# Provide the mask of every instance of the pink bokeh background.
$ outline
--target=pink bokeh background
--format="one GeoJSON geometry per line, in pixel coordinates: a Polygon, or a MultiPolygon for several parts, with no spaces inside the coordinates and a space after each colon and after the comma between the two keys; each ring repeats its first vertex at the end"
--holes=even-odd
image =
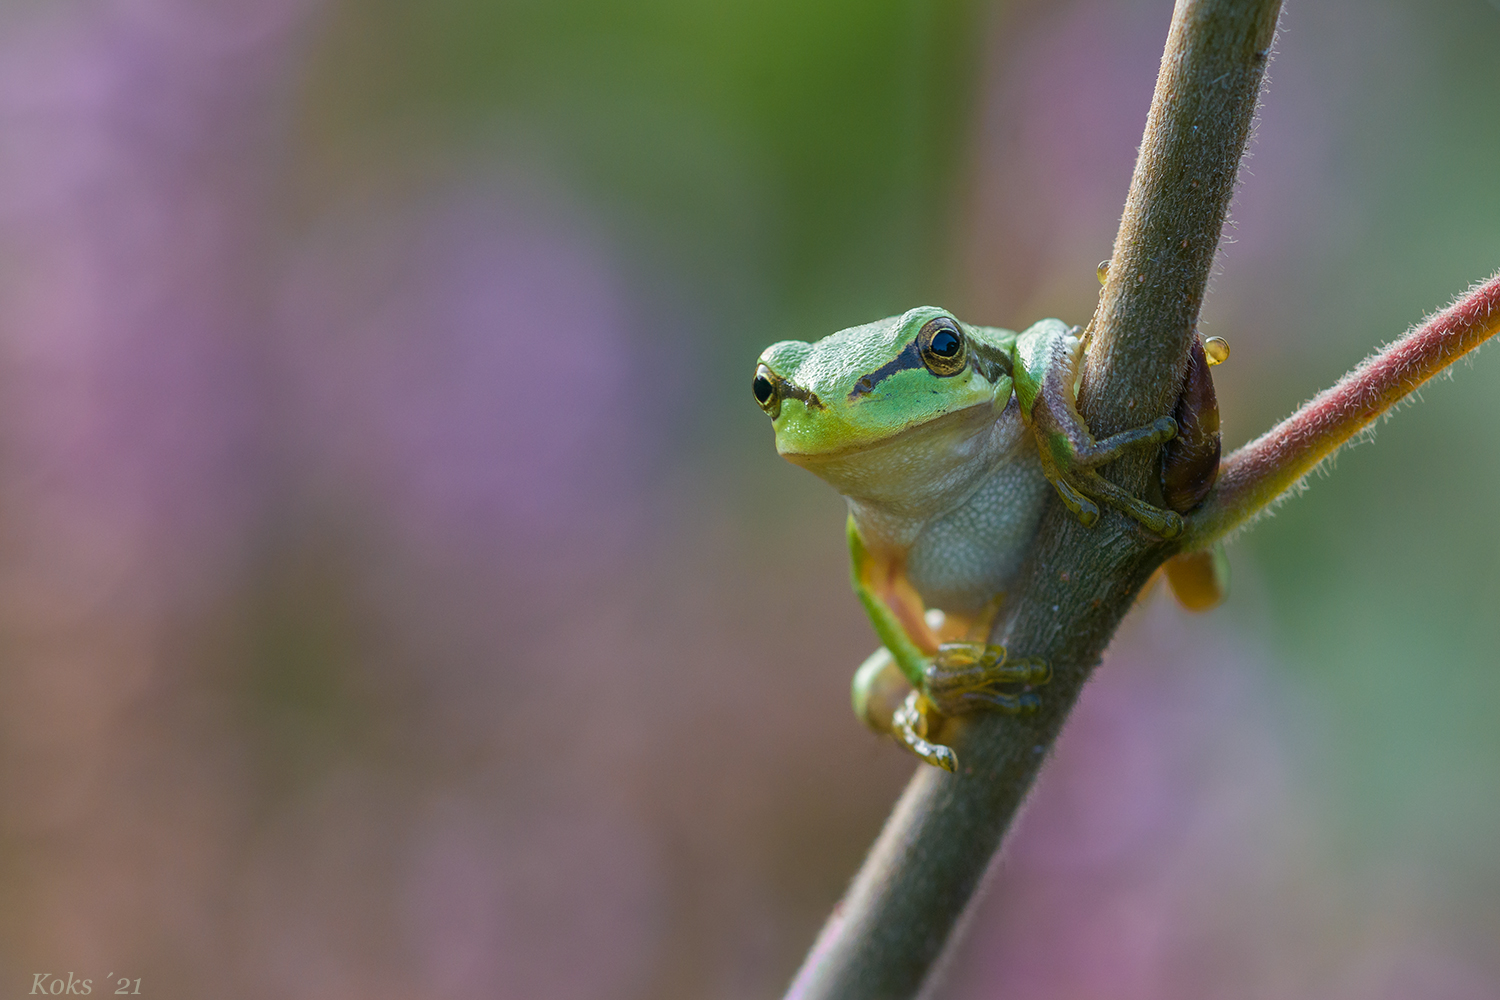
{"type": "MultiPolygon", "coordinates": [[[[347,92],[406,92],[347,57],[407,14],[306,0],[101,0],[0,6],[0,951],[0,983],[18,993],[35,973],[141,977],[143,995],[247,997],[759,997],[779,994],[913,766],[849,717],[847,677],[874,642],[845,586],[839,500],[777,459],[745,388],[758,347],[790,333],[814,337],[828,305],[776,291],[802,258],[777,256],[778,180],[732,122],[644,101],[639,127],[677,136],[649,152],[563,141],[595,95],[463,118],[406,110],[364,119],[347,92]],[[656,213],[590,178],[615,158],[658,155],[714,179],[656,213]]],[[[1131,616],[1073,717],[937,990],[942,997],[1500,998],[1500,748],[1493,734],[1500,538],[1486,515],[1500,457],[1495,359],[1484,355],[1432,404],[1402,415],[1375,453],[1351,452],[1334,478],[1234,550],[1236,594],[1223,611],[1191,619],[1157,592],[1131,616]]],[[[1231,446],[1289,409],[1372,346],[1497,265],[1494,85],[1461,49],[1500,39],[1493,7],[1429,17],[1410,3],[1292,5],[1205,326],[1235,347],[1218,380],[1231,446]]],[[[998,6],[973,18],[974,88],[941,223],[950,264],[921,290],[984,322],[1087,315],[1122,201],[1171,5],[1083,0],[998,6]]],[[[829,294],[850,324],[890,305],[869,289],[829,294]]],[[[662,23],[682,15],[670,45],[691,49],[698,21],[665,4],[662,23]]]]}

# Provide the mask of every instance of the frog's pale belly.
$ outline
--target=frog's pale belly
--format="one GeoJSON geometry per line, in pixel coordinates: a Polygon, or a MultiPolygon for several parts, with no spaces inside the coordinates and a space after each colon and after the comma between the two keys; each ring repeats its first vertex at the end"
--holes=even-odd
{"type": "Polygon", "coordinates": [[[907,551],[906,576],[928,606],[959,614],[977,613],[995,596],[1008,588],[1034,541],[1041,516],[1052,489],[1033,450],[1027,447],[999,466],[963,504],[925,526],[907,551]]]}

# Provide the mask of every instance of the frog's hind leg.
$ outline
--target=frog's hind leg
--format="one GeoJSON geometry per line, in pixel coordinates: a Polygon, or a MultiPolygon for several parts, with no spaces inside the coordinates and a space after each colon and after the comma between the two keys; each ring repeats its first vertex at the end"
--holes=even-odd
{"type": "MultiPolygon", "coordinates": [[[[1040,699],[1023,688],[1048,682],[1051,670],[1037,661],[1007,662],[1006,648],[978,641],[940,642],[928,624],[920,598],[904,574],[903,567],[889,556],[869,551],[852,516],[846,525],[851,554],[851,582],[884,645],[857,669],[850,693],[856,715],[874,730],[888,734],[924,761],[953,772],[958,760],[953,750],[928,738],[943,717],[987,709],[1015,714],[1036,710],[1040,699]]],[[[978,615],[955,615],[945,621],[943,630],[973,636],[987,633],[1004,597],[998,594],[978,615]]]]}
{"type": "Polygon", "coordinates": [[[856,715],[872,729],[893,738],[909,751],[928,763],[952,772],[956,769],[957,757],[952,748],[930,741],[927,737],[940,722],[941,716],[927,696],[907,683],[888,650],[883,647],[870,656],[856,673],[852,688],[852,697],[856,715]]]}

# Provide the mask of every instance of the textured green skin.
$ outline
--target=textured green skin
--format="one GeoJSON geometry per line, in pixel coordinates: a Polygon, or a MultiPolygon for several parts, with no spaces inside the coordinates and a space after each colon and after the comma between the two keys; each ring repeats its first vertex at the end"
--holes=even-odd
{"type": "Polygon", "coordinates": [[[894,317],[839,332],[814,343],[784,340],[763,352],[757,370],[757,398],[772,417],[779,453],[827,480],[848,500],[853,586],[892,660],[889,671],[869,661],[856,674],[853,697],[857,714],[936,764],[912,729],[893,722],[888,695],[900,687],[895,670],[926,699],[920,713],[972,710],[975,694],[988,691],[985,707],[1014,711],[1021,703],[992,685],[1011,683],[1003,649],[992,647],[979,673],[951,670],[956,654],[945,654],[923,614],[936,607],[956,637],[984,633],[1030,550],[1052,486],[1085,525],[1098,520],[1101,501],[1168,537],[1181,530],[1181,516],[1146,505],[1098,476],[1093,467],[1118,457],[1125,449],[1158,444],[1177,432],[1170,418],[1096,442],[1075,409],[1083,346],[1074,329],[1056,320],[1044,320],[1021,332],[963,324],[938,307],[923,306],[894,317]],[[962,331],[965,352],[946,359],[922,352],[924,326],[940,318],[962,331]]]}
{"type": "MultiPolygon", "coordinates": [[[[951,315],[928,305],[898,316],[841,331],[815,343],[784,341],[768,347],[759,360],[776,377],[814,395],[817,402],[785,397],[773,421],[779,453],[827,479],[850,500],[850,539],[855,589],[882,641],[909,682],[918,688],[928,658],[882,598],[863,582],[862,571],[872,557],[905,566],[913,555],[928,572],[911,580],[926,607],[973,615],[1001,591],[1029,547],[1048,492],[1036,446],[1025,429],[1059,337],[1076,344],[1074,333],[1058,321],[1044,321],[1024,333],[960,323],[971,353],[981,349],[1003,356],[1012,372],[988,380],[974,364],[954,376],[937,376],[921,365],[890,373],[866,392],[855,392],[861,382],[902,356],[927,321],[951,315]]],[[[862,672],[853,696],[862,716],[867,702],[873,672],[862,672]]]]}
{"type": "MultiPolygon", "coordinates": [[[[993,385],[971,369],[956,377],[938,378],[922,368],[903,370],[882,381],[875,392],[852,403],[847,399],[860,379],[895,359],[930,319],[951,315],[939,308],[924,305],[902,315],[839,331],[814,343],[784,340],[765,349],[759,361],[782,377],[816,393],[825,405],[823,409],[811,408],[799,400],[787,399],[774,423],[778,451],[785,456],[826,453],[866,447],[958,409],[1010,398],[1012,387],[1009,379],[993,385]]],[[[1018,336],[1014,331],[961,324],[966,335],[1014,356],[1018,336]]]]}

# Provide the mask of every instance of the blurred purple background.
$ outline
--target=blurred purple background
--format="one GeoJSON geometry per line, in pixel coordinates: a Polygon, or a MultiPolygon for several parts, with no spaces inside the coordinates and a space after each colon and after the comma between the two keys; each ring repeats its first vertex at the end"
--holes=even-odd
{"type": "MultiPolygon", "coordinates": [[[[276,0],[14,0],[0,5],[0,977],[17,994],[36,973],[139,977],[149,996],[751,998],[778,995],[914,766],[849,715],[846,684],[874,640],[847,588],[838,497],[777,458],[747,382],[759,349],[937,300],[982,323],[1088,316],[1122,203],[1170,12],[1165,0],[977,3],[525,3],[276,0]]],[[[1236,589],[1224,609],[1192,619],[1157,592],[1131,616],[1071,722],[939,991],[943,997],[1500,998],[1500,528],[1500,363],[1484,352],[1231,550],[1236,589]]],[[[1260,125],[1203,325],[1235,349],[1216,374],[1229,446],[1244,442],[1388,338],[1499,265],[1500,9],[1489,3],[1337,2],[1289,5],[1260,125]]]]}

